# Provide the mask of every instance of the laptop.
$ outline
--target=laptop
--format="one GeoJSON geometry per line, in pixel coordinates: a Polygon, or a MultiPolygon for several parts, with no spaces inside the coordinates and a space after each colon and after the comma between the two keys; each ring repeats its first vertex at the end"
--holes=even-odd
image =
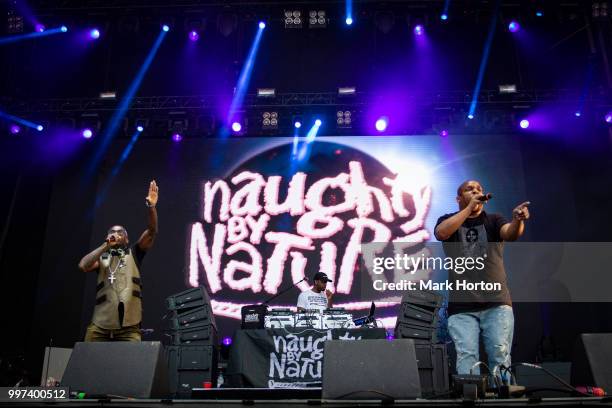
{"type": "Polygon", "coordinates": [[[374,321],[374,316],[376,307],[374,302],[372,302],[371,305],[370,310],[368,315],[352,320],[356,327],[357,326],[362,326],[368,323],[370,323],[374,321]]]}

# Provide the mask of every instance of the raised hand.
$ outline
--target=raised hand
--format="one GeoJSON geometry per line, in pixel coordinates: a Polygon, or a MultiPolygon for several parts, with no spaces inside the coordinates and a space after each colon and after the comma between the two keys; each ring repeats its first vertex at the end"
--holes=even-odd
{"type": "Polygon", "coordinates": [[[515,208],[514,208],[512,213],[514,219],[522,221],[527,220],[530,216],[528,205],[530,205],[530,201],[527,201],[522,203],[515,208]]]}
{"type": "Polygon", "coordinates": [[[158,199],[158,190],[159,190],[155,180],[154,180],[150,182],[147,198],[145,199],[148,205],[152,207],[156,206],[158,199]]]}

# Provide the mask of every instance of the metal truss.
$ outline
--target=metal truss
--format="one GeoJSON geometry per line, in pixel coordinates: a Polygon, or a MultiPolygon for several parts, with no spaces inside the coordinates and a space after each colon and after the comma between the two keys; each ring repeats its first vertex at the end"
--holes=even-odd
{"type": "MultiPolygon", "coordinates": [[[[358,93],[350,96],[339,95],[334,92],[322,92],[320,93],[281,93],[272,98],[262,97],[252,94],[246,96],[243,105],[244,110],[264,108],[304,108],[320,106],[340,106],[344,107],[363,106],[375,102],[381,97],[375,94],[358,93]]],[[[478,104],[507,106],[508,105],[530,105],[548,102],[569,103],[587,102],[600,106],[611,106],[609,92],[605,91],[584,94],[581,89],[556,89],[554,90],[539,90],[521,91],[510,94],[501,94],[496,90],[482,91],[478,96],[478,104]]],[[[54,98],[17,101],[10,102],[5,107],[10,111],[18,113],[79,113],[112,111],[116,109],[120,99],[80,98],[54,98]]],[[[214,109],[219,99],[219,95],[193,95],[191,96],[159,96],[135,97],[130,102],[130,111],[185,111],[194,110],[203,111],[214,109]]],[[[414,93],[407,96],[408,103],[425,108],[455,107],[471,103],[473,93],[466,91],[444,91],[442,92],[414,93]]]]}

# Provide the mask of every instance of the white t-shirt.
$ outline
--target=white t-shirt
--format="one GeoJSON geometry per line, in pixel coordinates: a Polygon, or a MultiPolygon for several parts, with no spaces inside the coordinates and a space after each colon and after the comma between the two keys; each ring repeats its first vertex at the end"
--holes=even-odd
{"type": "Polygon", "coordinates": [[[311,309],[316,309],[323,312],[327,307],[327,298],[323,292],[317,293],[311,289],[301,293],[298,298],[297,305],[298,308],[302,308],[307,310],[311,309]]]}

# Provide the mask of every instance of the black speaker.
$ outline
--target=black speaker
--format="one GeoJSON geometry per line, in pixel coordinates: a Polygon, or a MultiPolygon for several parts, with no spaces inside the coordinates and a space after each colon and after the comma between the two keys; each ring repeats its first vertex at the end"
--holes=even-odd
{"type": "Polygon", "coordinates": [[[406,339],[389,341],[384,339],[354,341],[338,340],[326,341],[324,345],[322,398],[329,399],[412,399],[421,397],[421,391],[416,359],[414,341],[406,339]]]}
{"type": "Polygon", "coordinates": [[[588,334],[581,334],[574,349],[571,371],[571,383],[575,386],[594,386],[602,388],[608,393],[612,393],[612,346],[612,333],[592,333],[588,334]]]}
{"type": "Polygon", "coordinates": [[[401,323],[397,323],[395,330],[395,337],[398,339],[414,339],[418,343],[424,343],[428,344],[437,342],[437,327],[428,327],[424,326],[401,323]]]}
{"type": "Polygon", "coordinates": [[[193,309],[193,308],[208,305],[210,308],[210,298],[205,288],[203,287],[197,287],[169,296],[166,300],[166,305],[168,310],[178,312],[193,309]]]}
{"type": "Polygon", "coordinates": [[[206,388],[206,383],[209,383],[214,389],[217,385],[217,376],[218,348],[215,346],[203,346],[183,345],[181,346],[172,346],[168,347],[168,364],[170,391],[171,395],[182,397],[191,397],[192,389],[197,388],[206,388]]]}
{"type": "Polygon", "coordinates": [[[172,339],[172,345],[193,345],[216,346],[218,345],[218,338],[215,326],[211,325],[204,325],[202,326],[191,326],[185,329],[176,330],[171,333],[172,339]]]}
{"type": "Polygon", "coordinates": [[[449,389],[449,367],[447,353],[445,344],[420,344],[416,343],[415,348],[422,395],[428,397],[448,393],[449,389]]]}
{"type": "Polygon", "coordinates": [[[163,346],[160,342],[76,342],[64,374],[61,385],[70,387],[71,391],[83,392],[87,394],[106,395],[139,398],[165,398],[169,395],[167,364],[163,346]]]}

